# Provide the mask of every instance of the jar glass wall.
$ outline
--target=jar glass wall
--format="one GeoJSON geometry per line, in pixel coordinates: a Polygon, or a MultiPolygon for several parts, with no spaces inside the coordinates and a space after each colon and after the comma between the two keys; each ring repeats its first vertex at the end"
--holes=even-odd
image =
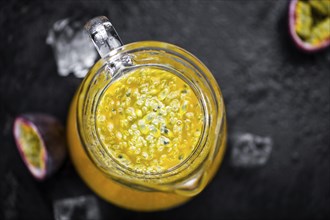
{"type": "Polygon", "coordinates": [[[72,103],[68,121],[69,125],[68,134],[71,156],[78,171],[84,180],[95,192],[108,201],[123,207],[138,210],[154,210],[170,208],[186,201],[201,191],[214,175],[223,157],[226,139],[226,120],[223,99],[217,83],[208,69],[195,57],[186,51],[176,46],[161,42],[137,42],[120,47],[111,51],[109,55],[100,60],[91,70],[85,78],[72,103]],[[146,67],[165,70],[179,77],[191,87],[203,109],[203,128],[197,145],[191,153],[180,163],[170,169],[160,172],[145,173],[130,169],[126,166],[122,166],[115,158],[111,157],[100,140],[100,136],[97,130],[97,120],[96,113],[100,100],[106,89],[114,83],[137,69],[146,67]]]}

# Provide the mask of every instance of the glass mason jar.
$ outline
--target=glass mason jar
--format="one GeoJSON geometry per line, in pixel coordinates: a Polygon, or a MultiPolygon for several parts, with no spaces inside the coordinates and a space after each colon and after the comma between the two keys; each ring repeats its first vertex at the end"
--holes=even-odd
{"type": "MultiPolygon", "coordinates": [[[[98,17],[89,21],[85,26],[99,53],[101,58],[91,69],[85,78],[73,99],[69,113],[67,134],[70,154],[75,167],[82,178],[91,189],[105,200],[124,208],[142,211],[153,211],[171,208],[187,201],[202,191],[215,174],[222,160],[226,146],[226,124],[225,109],[222,94],[216,81],[211,73],[200,60],[185,50],[174,45],[162,42],[146,41],[122,45],[120,38],[111,24],[106,17],[98,17]],[[107,148],[101,140],[97,127],[97,112],[101,98],[109,86],[124,77],[129,77],[130,72],[144,67],[155,68],[175,74],[187,84],[195,94],[201,107],[203,124],[201,133],[198,141],[192,152],[181,162],[166,170],[151,172],[145,172],[133,169],[121,163],[108,152],[107,148]]],[[[117,127],[114,127],[112,132],[116,132],[117,127]]],[[[128,89],[130,85],[125,85],[128,89]]]]}

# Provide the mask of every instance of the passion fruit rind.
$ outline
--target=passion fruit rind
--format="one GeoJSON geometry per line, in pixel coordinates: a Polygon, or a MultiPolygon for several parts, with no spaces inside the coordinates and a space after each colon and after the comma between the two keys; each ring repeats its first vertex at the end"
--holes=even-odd
{"type": "Polygon", "coordinates": [[[289,26],[290,34],[296,46],[306,52],[315,52],[330,46],[330,0],[292,0],[290,4],[289,11],[289,26]]]}
{"type": "Polygon", "coordinates": [[[38,180],[43,180],[51,176],[62,164],[66,156],[66,145],[64,128],[58,120],[52,116],[44,114],[39,113],[35,114],[25,114],[21,115],[15,119],[14,128],[14,137],[21,156],[32,175],[38,180]]]}

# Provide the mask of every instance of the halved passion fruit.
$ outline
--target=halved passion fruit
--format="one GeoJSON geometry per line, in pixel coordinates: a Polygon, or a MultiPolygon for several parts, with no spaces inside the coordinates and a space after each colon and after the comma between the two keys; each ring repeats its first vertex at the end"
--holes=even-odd
{"type": "Polygon", "coordinates": [[[294,41],[297,46],[301,49],[308,52],[312,52],[320,50],[330,46],[330,0],[291,0],[289,11],[289,24],[290,34],[294,41]]]}
{"type": "Polygon", "coordinates": [[[24,162],[33,176],[38,180],[42,180],[50,176],[58,169],[65,159],[66,153],[65,135],[63,126],[59,122],[58,120],[51,116],[43,114],[25,114],[16,118],[14,124],[13,131],[17,147],[24,162]]]}

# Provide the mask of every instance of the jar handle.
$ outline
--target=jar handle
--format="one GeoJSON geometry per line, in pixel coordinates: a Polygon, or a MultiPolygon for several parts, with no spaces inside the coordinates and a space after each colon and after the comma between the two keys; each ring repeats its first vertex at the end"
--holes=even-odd
{"type": "Polygon", "coordinates": [[[98,52],[101,57],[102,58],[106,57],[112,50],[117,48],[123,45],[123,44],[118,34],[113,26],[110,22],[107,17],[103,16],[99,16],[92,19],[88,21],[85,25],[85,29],[88,33],[94,44],[98,52]]]}

